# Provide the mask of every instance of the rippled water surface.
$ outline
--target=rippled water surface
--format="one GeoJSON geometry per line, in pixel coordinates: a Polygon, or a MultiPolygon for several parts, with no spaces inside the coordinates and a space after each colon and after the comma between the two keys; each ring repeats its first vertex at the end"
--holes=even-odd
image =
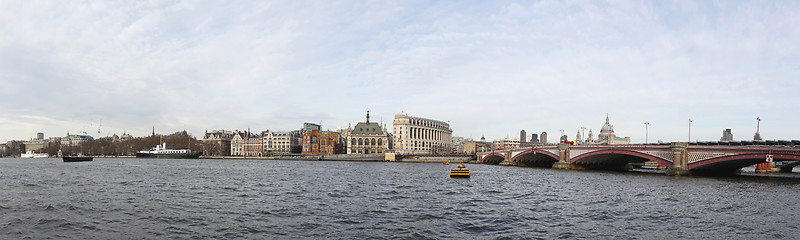
{"type": "Polygon", "coordinates": [[[800,238],[800,179],[794,178],[741,177],[723,178],[693,177],[670,177],[659,174],[576,171],[481,165],[468,165],[473,173],[472,179],[452,179],[447,176],[450,166],[428,163],[336,162],[217,160],[96,159],[92,162],[64,163],[59,159],[0,159],[0,239],[65,239],[102,239],[339,238],[355,239],[372,238],[506,238],[671,239],[715,238],[726,239],[800,238]]]}

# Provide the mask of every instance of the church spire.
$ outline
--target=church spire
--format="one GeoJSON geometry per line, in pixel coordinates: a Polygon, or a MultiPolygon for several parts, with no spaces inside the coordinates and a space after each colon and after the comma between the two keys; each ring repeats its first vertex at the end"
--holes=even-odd
{"type": "Polygon", "coordinates": [[[606,119],[605,124],[609,124],[609,116],[607,112],[607,116],[606,119]]]}
{"type": "Polygon", "coordinates": [[[367,112],[366,123],[369,124],[369,110],[367,110],[367,112]]]}

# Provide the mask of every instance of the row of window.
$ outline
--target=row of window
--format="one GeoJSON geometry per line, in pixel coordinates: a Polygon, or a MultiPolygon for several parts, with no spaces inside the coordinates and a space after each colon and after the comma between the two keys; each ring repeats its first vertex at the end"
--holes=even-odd
{"type": "Polygon", "coordinates": [[[359,139],[353,138],[351,141],[351,145],[383,145],[383,141],[381,138],[375,139],[367,139],[357,138],[359,139]]]}
{"type": "Polygon", "coordinates": [[[450,126],[447,124],[433,121],[414,119],[409,119],[409,124],[423,126],[441,128],[447,128],[450,126]]]}

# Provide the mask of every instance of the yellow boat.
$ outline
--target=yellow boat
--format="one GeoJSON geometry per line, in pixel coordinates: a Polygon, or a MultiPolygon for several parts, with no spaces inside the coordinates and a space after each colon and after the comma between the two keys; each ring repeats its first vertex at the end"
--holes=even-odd
{"type": "Polygon", "coordinates": [[[449,165],[449,162],[445,162],[442,164],[446,165],[449,165]]]}
{"type": "Polygon", "coordinates": [[[459,164],[457,169],[452,169],[450,172],[450,177],[453,178],[470,178],[470,170],[466,168],[463,164],[459,164]]]}

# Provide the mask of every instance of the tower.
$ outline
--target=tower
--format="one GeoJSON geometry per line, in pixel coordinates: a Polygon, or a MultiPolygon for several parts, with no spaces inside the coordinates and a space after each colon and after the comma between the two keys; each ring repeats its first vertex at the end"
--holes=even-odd
{"type": "Polygon", "coordinates": [[[527,134],[525,130],[521,130],[520,133],[520,143],[522,143],[526,142],[526,140],[527,134]]]}
{"type": "Polygon", "coordinates": [[[754,136],[754,141],[762,141],[762,139],[760,135],[760,117],[757,117],[757,130],[754,136]]]}

